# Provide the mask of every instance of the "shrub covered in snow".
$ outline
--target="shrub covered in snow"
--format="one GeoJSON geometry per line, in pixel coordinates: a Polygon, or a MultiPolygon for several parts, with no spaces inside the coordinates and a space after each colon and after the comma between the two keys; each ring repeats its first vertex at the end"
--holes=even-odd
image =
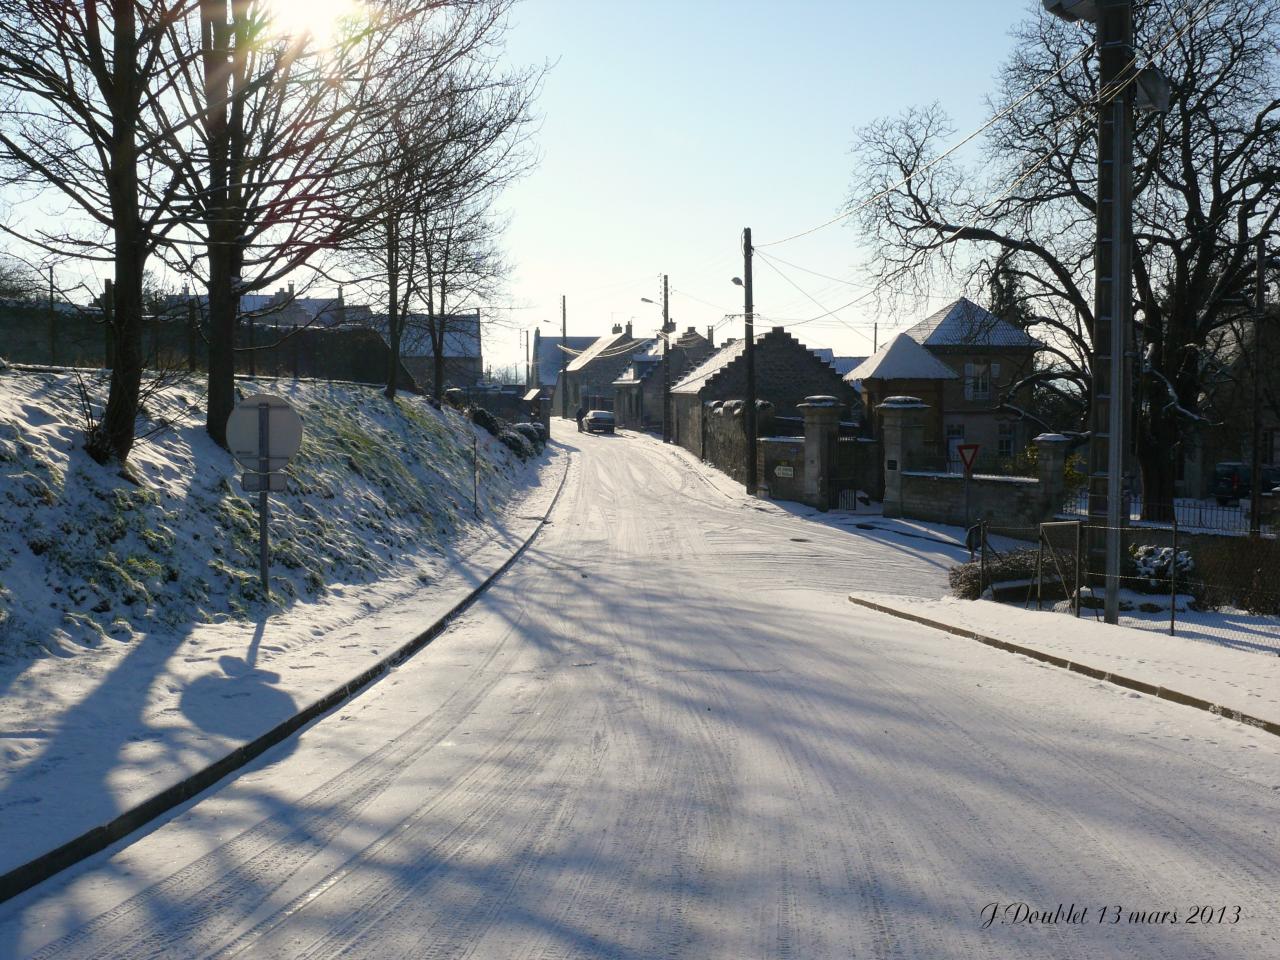
{"type": "Polygon", "coordinates": [[[492,436],[498,437],[503,428],[503,422],[493,414],[484,408],[478,406],[471,408],[469,415],[473,423],[485,430],[492,436]]]}
{"type": "MultiPolygon", "coordinates": [[[[1036,549],[1019,549],[988,556],[986,568],[986,586],[996,583],[1032,579],[1035,575],[1037,553],[1036,549]]],[[[981,594],[981,560],[976,560],[953,566],[949,572],[949,581],[953,594],[960,599],[977,600],[981,594]]]]}
{"type": "Polygon", "coordinates": [[[1172,546],[1132,545],[1130,553],[1135,578],[1134,587],[1145,592],[1168,592],[1171,570],[1178,580],[1187,583],[1194,573],[1195,567],[1190,552],[1180,549],[1175,558],[1172,546]]]}
{"type": "Polygon", "coordinates": [[[503,429],[498,435],[498,439],[505,447],[522,460],[527,460],[535,455],[535,449],[533,443],[520,433],[510,429],[503,429]]]}
{"type": "Polygon", "coordinates": [[[541,452],[546,443],[541,424],[537,424],[525,422],[516,424],[511,428],[526,438],[535,452],[541,452]]]}

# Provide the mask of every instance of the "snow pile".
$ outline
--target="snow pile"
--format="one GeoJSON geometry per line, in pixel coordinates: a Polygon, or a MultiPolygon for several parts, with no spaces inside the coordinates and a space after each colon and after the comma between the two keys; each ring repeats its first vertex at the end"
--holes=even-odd
{"type": "MultiPolygon", "coordinates": [[[[367,583],[411,567],[441,553],[446,542],[474,524],[472,504],[472,445],[478,445],[481,511],[503,504],[534,471],[456,411],[435,409],[417,396],[389,401],[372,387],[297,382],[239,383],[243,393],[281,393],[298,409],[306,425],[303,448],[290,467],[289,491],[271,496],[271,596],[265,597],[257,578],[257,499],[240,491],[237,466],[203,430],[204,382],[193,376],[149,400],[144,417],[160,431],[131,457],[132,480],[96,465],[80,448],[83,434],[75,379],[71,374],[10,371],[0,376],[0,656],[25,659],[43,649],[56,653],[206,623],[260,616],[324,596],[336,584],[367,583]]],[[[105,382],[88,383],[98,403],[105,395],[105,382]]]]}

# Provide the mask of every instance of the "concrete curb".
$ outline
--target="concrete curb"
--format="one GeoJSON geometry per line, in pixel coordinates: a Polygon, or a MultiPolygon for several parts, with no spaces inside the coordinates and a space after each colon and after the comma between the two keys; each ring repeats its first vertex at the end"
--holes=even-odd
{"type": "Polygon", "coordinates": [[[444,631],[455,618],[471,606],[489,586],[519,559],[540,533],[558,502],[566,481],[570,463],[568,459],[554,496],[534,529],[520,546],[465,597],[460,600],[426,629],[341,686],[331,691],[258,737],[109,821],[52,850],[0,876],[0,903],[9,900],[125,837],[239,769],[314,720],[348,700],[395,667],[412,657],[444,631]]]}
{"type": "Polygon", "coordinates": [[[1198,709],[1258,728],[1273,735],[1280,736],[1280,723],[1263,719],[1201,698],[1097,668],[1015,643],[984,635],[971,630],[905,612],[858,597],[850,595],[848,601],[872,610],[979,642],[1004,651],[1018,654],[1086,676],[1165,700],[1198,709]]]}

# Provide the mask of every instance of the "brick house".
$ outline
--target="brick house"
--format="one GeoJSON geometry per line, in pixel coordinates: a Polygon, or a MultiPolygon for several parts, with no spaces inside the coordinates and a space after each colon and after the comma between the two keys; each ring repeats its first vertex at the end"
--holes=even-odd
{"type": "MultiPolygon", "coordinates": [[[[857,393],[851,384],[844,381],[832,366],[779,326],[757,337],[754,355],[757,400],[770,402],[777,416],[799,416],[798,405],[809,395],[834,395],[857,418],[860,413],[857,393]]],[[[711,355],[672,387],[674,441],[699,456],[703,456],[704,424],[708,402],[744,398],[746,387],[744,341],[736,339],[711,355]]]]}
{"type": "MultiPolygon", "coordinates": [[[[615,413],[619,426],[638,429],[661,427],[664,386],[666,381],[663,370],[663,342],[659,339],[653,341],[647,349],[633,357],[631,363],[615,383],[615,413]]],[[[673,385],[714,352],[712,341],[698,333],[695,328],[689,327],[668,349],[667,362],[670,380],[673,385]]]]}
{"type": "MultiPolygon", "coordinates": [[[[865,411],[873,411],[887,396],[902,395],[917,396],[932,407],[925,425],[925,440],[946,469],[961,470],[957,446],[967,443],[980,444],[979,459],[994,466],[1019,454],[1038,430],[1021,421],[1016,413],[1000,408],[1006,397],[1014,406],[1029,406],[1032,391],[1026,386],[1009,396],[1011,385],[1032,373],[1039,343],[1021,329],[962,297],[904,331],[845,376],[846,381],[859,387],[865,411]]],[[[875,416],[868,418],[875,436],[880,435],[875,416]]]]}
{"type": "Polygon", "coordinates": [[[567,409],[571,415],[581,403],[590,408],[613,409],[615,390],[614,383],[631,363],[636,354],[643,353],[653,341],[634,338],[630,321],[625,326],[615,324],[610,334],[600,337],[570,361],[553,395],[553,410],[567,409]]]}

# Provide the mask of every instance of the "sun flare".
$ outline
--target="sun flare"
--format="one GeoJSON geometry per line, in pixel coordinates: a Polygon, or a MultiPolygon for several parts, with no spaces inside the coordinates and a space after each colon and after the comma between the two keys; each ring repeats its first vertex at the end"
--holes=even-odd
{"type": "Polygon", "coordinates": [[[298,40],[306,38],[320,48],[329,48],[335,43],[344,28],[360,15],[363,4],[358,0],[268,0],[265,4],[270,20],[272,33],[298,40]]]}

